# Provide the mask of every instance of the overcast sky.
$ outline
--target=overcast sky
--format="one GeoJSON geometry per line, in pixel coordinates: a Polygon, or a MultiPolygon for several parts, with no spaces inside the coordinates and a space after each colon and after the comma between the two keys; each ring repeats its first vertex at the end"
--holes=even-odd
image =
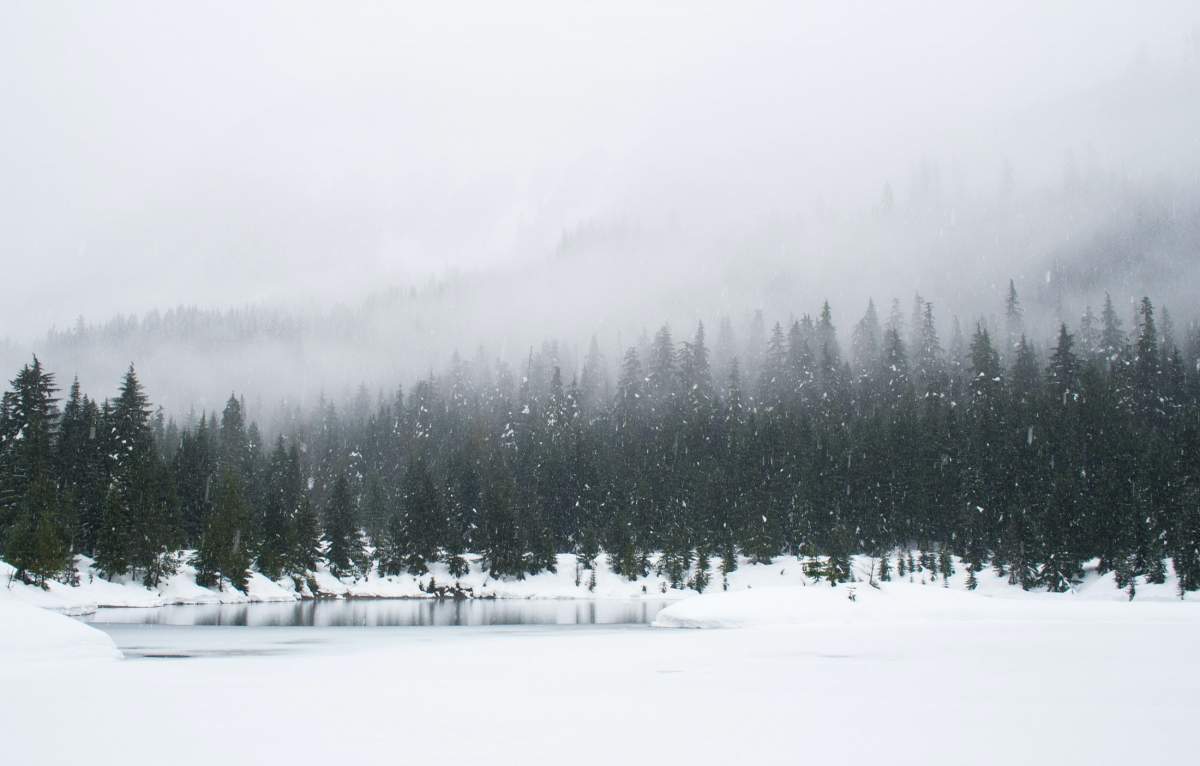
{"type": "Polygon", "coordinates": [[[915,162],[933,156],[977,177],[998,173],[1001,160],[1012,160],[1030,182],[1070,146],[1087,145],[1153,173],[1180,159],[1143,128],[1113,136],[1054,108],[1139,66],[1171,65],[1200,51],[1200,3],[1192,2],[600,3],[68,3],[7,1],[0,6],[0,261],[7,286],[0,301],[0,337],[29,338],[82,314],[92,319],[174,305],[346,299],[383,285],[546,256],[565,231],[595,221],[664,219],[721,227],[814,204],[853,205],[910,174],[915,162]]]}

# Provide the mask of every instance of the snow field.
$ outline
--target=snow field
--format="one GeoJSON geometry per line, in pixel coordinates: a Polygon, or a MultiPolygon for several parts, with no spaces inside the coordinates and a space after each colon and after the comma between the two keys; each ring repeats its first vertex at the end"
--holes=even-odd
{"type": "MultiPolygon", "coordinates": [[[[683,599],[659,613],[659,625],[675,627],[741,627],[737,630],[669,630],[643,626],[344,628],[167,628],[120,625],[113,633],[130,642],[145,634],[165,652],[181,639],[198,658],[110,661],[119,655],[107,633],[29,604],[22,585],[0,589],[0,730],[5,764],[148,763],[168,759],[173,766],[256,763],[486,760],[488,764],[654,762],[724,763],[754,760],[838,760],[895,764],[1130,763],[1186,762],[1196,743],[1191,729],[1200,713],[1200,668],[1193,660],[1200,641],[1200,607],[1147,585],[1132,604],[1094,573],[1072,594],[1025,593],[985,570],[975,592],[962,588],[963,573],[921,584],[919,574],[873,587],[866,581],[835,586],[807,581],[794,558],[768,565],[743,565],[730,577],[730,588],[683,599]]],[[[504,594],[577,594],[573,563],[559,570],[505,585],[504,594]]],[[[602,594],[641,589],[601,570],[595,590],[602,594]]],[[[166,585],[156,598],[199,597],[184,581],[166,585]]],[[[80,585],[91,597],[138,585],[80,585]]],[[[854,567],[862,577],[871,562],[859,558],[854,567]]],[[[396,590],[416,586],[395,577],[396,590]]]]}
{"type": "MultiPolygon", "coordinates": [[[[655,762],[728,763],[808,760],[898,764],[1185,763],[1196,742],[1191,730],[1200,711],[1200,671],[1192,660],[1200,635],[1200,611],[1190,604],[1126,605],[1076,601],[1062,609],[1079,611],[1073,619],[1046,620],[1038,603],[962,596],[1017,611],[998,620],[826,621],[818,625],[760,625],[740,630],[665,630],[639,626],[588,628],[263,628],[191,629],[188,635],[217,649],[227,634],[260,636],[263,644],[311,641],[311,649],[190,659],[0,665],[0,726],[7,762],[33,766],[70,763],[119,764],[169,761],[173,766],[267,763],[431,762],[478,759],[489,764],[655,762]],[[1181,613],[1175,620],[1146,620],[1147,607],[1181,613]]],[[[729,593],[729,601],[780,599],[796,588],[729,593]]],[[[722,594],[690,602],[726,600],[722,594]]]]}

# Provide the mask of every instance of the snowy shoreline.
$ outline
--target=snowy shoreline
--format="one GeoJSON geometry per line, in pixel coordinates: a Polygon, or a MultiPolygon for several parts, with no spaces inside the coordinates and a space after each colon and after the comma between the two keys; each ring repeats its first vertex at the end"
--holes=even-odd
{"type": "MultiPolygon", "coordinates": [[[[20,601],[68,615],[85,615],[102,608],[156,608],[164,606],[295,602],[326,599],[363,600],[418,600],[455,599],[592,601],[597,600],[684,600],[700,595],[693,589],[670,588],[668,581],[654,572],[631,581],[611,571],[602,553],[593,570],[580,567],[572,554],[560,554],[556,572],[545,571],[522,579],[495,579],[483,571],[476,556],[469,557],[470,571],[464,576],[453,578],[444,564],[435,563],[422,575],[377,576],[340,579],[322,567],[299,582],[286,578],[274,582],[257,572],[251,574],[245,591],[198,586],[192,566],[185,564],[153,589],[128,576],[112,581],[100,577],[89,558],[78,557],[79,585],[71,586],[49,581],[46,590],[14,580],[12,567],[0,560],[0,588],[20,601]]],[[[712,579],[705,593],[784,587],[818,587],[803,572],[803,562],[794,556],[779,556],[770,564],[754,564],[745,560],[723,581],[712,560],[712,579]]],[[[974,595],[999,598],[1068,599],[1127,601],[1127,595],[1115,586],[1112,572],[1102,576],[1090,568],[1072,593],[1060,594],[1022,590],[986,569],[980,573],[974,595]]],[[[966,573],[957,561],[954,573],[947,579],[924,571],[904,577],[908,583],[967,592],[966,573]]],[[[1180,600],[1173,572],[1162,585],[1138,582],[1136,602],[1180,600]]],[[[866,581],[874,564],[870,557],[855,557],[853,568],[859,580],[866,581]]]]}
{"type": "Polygon", "coordinates": [[[273,581],[256,572],[251,573],[245,591],[198,586],[192,566],[185,564],[156,587],[148,587],[131,576],[107,580],[96,573],[92,560],[78,557],[79,585],[67,585],[51,580],[44,589],[15,580],[12,566],[0,560],[0,588],[20,600],[49,610],[73,616],[90,614],[101,608],[156,608],[166,606],[228,604],[281,603],[315,600],[452,600],[456,598],[499,600],[595,600],[678,599],[694,595],[696,591],[673,589],[655,573],[630,581],[610,571],[601,560],[594,571],[577,567],[574,555],[560,555],[556,572],[543,572],[520,579],[496,579],[481,570],[477,559],[470,556],[471,572],[458,578],[452,577],[444,564],[431,564],[428,572],[421,575],[377,576],[339,579],[323,567],[296,582],[289,577],[273,581]]]}

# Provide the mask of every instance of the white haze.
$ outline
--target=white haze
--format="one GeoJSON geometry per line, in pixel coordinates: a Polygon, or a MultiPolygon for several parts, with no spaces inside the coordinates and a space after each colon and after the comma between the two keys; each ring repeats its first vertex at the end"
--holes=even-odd
{"type": "Polygon", "coordinates": [[[87,388],[104,395],[130,360],[137,362],[156,400],[210,407],[232,388],[270,401],[367,384],[389,389],[478,346],[514,360],[548,337],[577,350],[596,332],[611,359],[641,331],[669,320],[682,336],[694,322],[764,309],[771,320],[814,310],[828,297],[846,331],[872,295],[881,306],[919,290],[940,309],[969,321],[998,310],[1002,286],[1012,276],[1043,327],[1112,291],[1121,302],[1145,290],[1191,317],[1200,239],[1200,9],[1195,2],[1112,2],[704,3],[120,3],[8,2],[0,10],[0,334],[5,370],[36,350],[64,377],[78,372],[87,388]],[[218,350],[136,340],[67,348],[44,340],[46,329],[177,307],[266,306],[305,324],[301,342],[236,342],[218,350]]]}

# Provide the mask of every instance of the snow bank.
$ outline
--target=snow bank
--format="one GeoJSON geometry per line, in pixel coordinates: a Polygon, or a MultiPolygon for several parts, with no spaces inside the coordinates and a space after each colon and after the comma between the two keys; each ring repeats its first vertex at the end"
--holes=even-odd
{"type": "Polygon", "coordinates": [[[277,583],[256,572],[250,576],[246,593],[229,588],[223,590],[203,587],[196,583],[195,569],[190,564],[182,564],[176,574],[162,580],[156,588],[148,588],[139,580],[126,576],[109,580],[100,575],[91,559],[85,556],[77,556],[79,585],[71,586],[49,580],[45,589],[25,584],[14,578],[14,567],[0,560],[0,584],[16,599],[33,605],[71,615],[90,614],[100,607],[146,608],[178,604],[233,604],[257,602],[292,601],[301,597],[289,584],[277,583]]]}
{"type": "Polygon", "coordinates": [[[824,582],[802,586],[708,594],[670,606],[659,613],[653,624],[657,627],[713,628],[777,625],[846,623],[864,622],[898,624],[917,621],[970,620],[1001,619],[1024,613],[1026,602],[991,598],[985,595],[935,586],[904,583],[884,585],[878,588],[862,583],[830,586],[824,582]]]}
{"type": "Polygon", "coordinates": [[[713,593],[674,604],[659,612],[653,623],[654,627],[685,628],[723,628],[829,620],[846,621],[852,617],[852,609],[860,609],[858,588],[836,588],[815,585],[810,587],[795,587],[713,593]]]}
{"type": "Polygon", "coordinates": [[[53,661],[89,659],[113,659],[122,657],[108,634],[69,617],[39,608],[13,596],[7,589],[0,589],[0,657],[8,662],[53,661]]]}
{"type": "Polygon", "coordinates": [[[707,594],[669,606],[657,615],[653,626],[683,628],[720,628],[749,626],[873,622],[896,624],[917,621],[938,621],[950,619],[995,619],[1010,616],[1024,608],[1023,602],[989,598],[983,595],[934,586],[890,582],[878,588],[861,582],[833,587],[825,583],[810,583],[799,586],[707,594]]]}
{"type": "Polygon", "coordinates": [[[809,583],[798,586],[711,593],[670,605],[657,614],[653,626],[671,628],[718,628],[792,625],[870,624],[893,625],[940,622],[1064,622],[1126,619],[1134,613],[1141,622],[1200,622],[1200,605],[1194,601],[1181,603],[1177,597],[1167,604],[1164,599],[1144,601],[1113,600],[1072,593],[1055,594],[1024,591],[1009,585],[1001,578],[989,577],[991,587],[969,590],[954,586],[952,576],[948,585],[943,581],[900,580],[872,585],[865,582],[845,583],[832,587],[825,583],[809,583]]]}

